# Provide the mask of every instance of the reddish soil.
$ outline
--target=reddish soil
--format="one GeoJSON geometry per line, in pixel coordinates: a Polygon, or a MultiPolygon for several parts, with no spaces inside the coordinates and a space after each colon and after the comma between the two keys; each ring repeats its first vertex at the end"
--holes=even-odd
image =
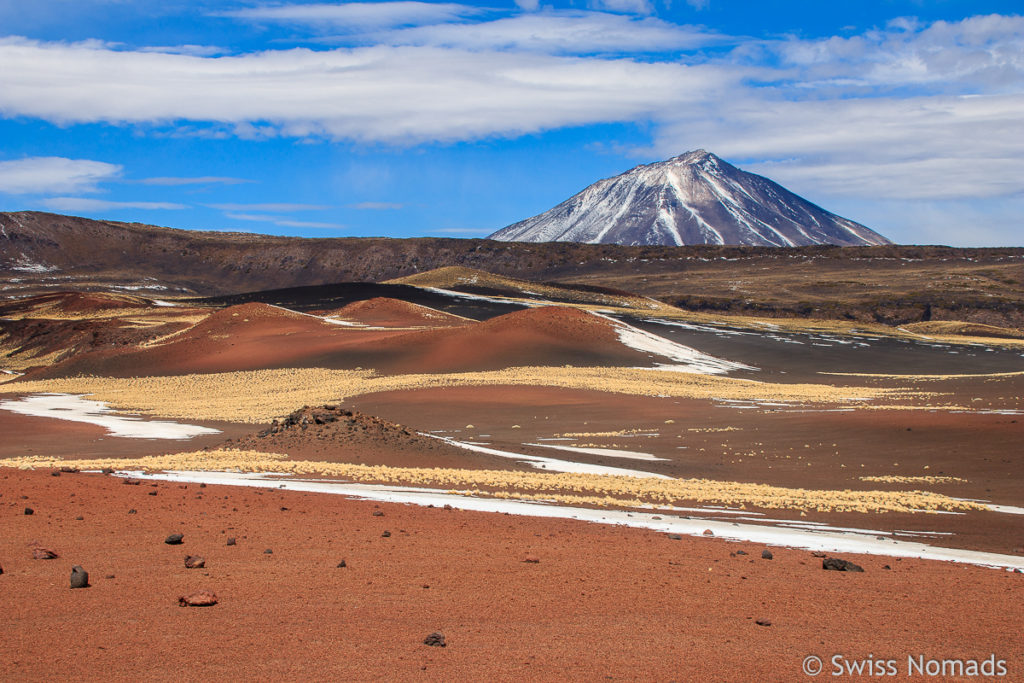
{"type": "Polygon", "coordinates": [[[354,302],[336,310],[324,312],[324,315],[376,327],[449,327],[469,324],[473,321],[441,311],[401,300],[384,297],[376,297],[370,299],[354,302]]]}
{"type": "Polygon", "coordinates": [[[577,309],[557,306],[546,306],[508,313],[467,327],[417,332],[382,341],[375,351],[376,360],[365,365],[393,372],[446,372],[491,370],[518,366],[541,365],[556,366],[570,364],[582,366],[636,365],[648,362],[647,355],[629,348],[619,342],[613,323],[577,309]]]}
{"type": "MultiPolygon", "coordinates": [[[[1024,506],[1024,452],[1018,446],[1024,438],[1024,421],[1014,416],[918,411],[823,412],[773,412],[727,408],[706,401],[619,395],[596,391],[579,391],[540,387],[459,387],[373,394],[352,399],[348,406],[419,429],[435,429],[463,440],[488,442],[498,449],[648,471],[681,478],[703,478],[812,489],[921,490],[1015,506],[1024,506]],[[640,429],[661,434],[657,438],[582,436],[576,441],[649,453],[668,460],[644,462],[523,446],[563,434],[621,430],[640,429]],[[896,484],[861,481],[859,477],[890,474],[956,476],[967,482],[896,484]]],[[[769,518],[822,522],[837,526],[895,531],[948,532],[953,534],[925,540],[931,544],[1009,554],[1024,546],[1024,516],[989,512],[974,512],[962,515],[835,513],[762,510],[769,518]]]]}
{"type": "Polygon", "coordinates": [[[806,552],[774,548],[774,560],[761,560],[761,546],[703,538],[672,540],[665,534],[562,520],[538,519],[355,501],[338,496],[227,487],[166,484],[127,486],[112,476],[6,471],[0,473],[2,591],[8,597],[0,627],[0,652],[7,678],[19,680],[179,680],[186,678],[249,680],[643,680],[802,681],[801,663],[810,653],[823,657],[828,674],[835,653],[849,660],[891,658],[906,672],[906,657],[1006,659],[1009,681],[1024,678],[1023,612],[1015,608],[1024,596],[1024,575],[936,562],[845,555],[866,570],[858,574],[822,571],[821,560],[806,552]],[[178,607],[178,597],[211,590],[219,600],[213,607],[178,607]],[[91,588],[69,589],[72,564],[88,571],[91,588]],[[32,543],[55,550],[58,560],[32,560],[32,543]],[[444,633],[447,647],[429,647],[422,642],[434,630],[444,633]],[[205,569],[185,569],[185,555],[205,557],[205,569]],[[164,544],[170,533],[184,533],[183,545],[164,544]]]}
{"type": "Polygon", "coordinates": [[[107,311],[114,311],[126,309],[144,308],[149,304],[148,300],[137,297],[104,293],[76,292],[56,292],[8,302],[0,302],[0,317],[30,314],[43,311],[53,314],[95,314],[107,311]]]}
{"type": "Polygon", "coordinates": [[[214,446],[228,438],[240,437],[252,432],[252,425],[207,421],[193,421],[189,423],[219,429],[222,433],[183,440],[122,438],[110,436],[104,428],[94,425],[58,419],[21,415],[5,410],[0,410],[0,459],[37,455],[62,457],[66,459],[91,458],[135,458],[143,456],[168,454],[214,446]]]}

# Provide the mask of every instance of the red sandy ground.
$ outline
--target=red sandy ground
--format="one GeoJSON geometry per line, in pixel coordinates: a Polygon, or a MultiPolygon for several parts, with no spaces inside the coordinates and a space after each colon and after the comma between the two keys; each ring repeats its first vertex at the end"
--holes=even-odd
{"type": "Polygon", "coordinates": [[[846,556],[866,568],[862,575],[821,571],[821,560],[803,551],[775,549],[775,560],[760,560],[761,547],[706,538],[673,540],[663,534],[563,520],[545,520],[348,500],[339,496],[228,487],[168,484],[128,486],[112,476],[0,471],[0,558],[4,611],[0,624],[0,657],[7,680],[567,680],[802,681],[801,662],[808,653],[828,658],[894,658],[905,672],[907,656],[983,659],[993,653],[1007,661],[1008,680],[1024,679],[1023,613],[1024,576],[996,570],[922,561],[846,556]],[[178,607],[178,596],[202,589],[213,590],[221,601],[211,608],[178,607]],[[73,563],[89,571],[91,588],[71,591],[68,577],[73,563]],[[32,541],[58,552],[59,560],[31,560],[32,541]],[[421,641],[436,629],[445,633],[447,648],[426,647],[421,641]],[[184,569],[186,553],[206,557],[206,569],[184,569]],[[186,535],[183,546],[164,545],[164,537],[177,531],[186,535]]]}

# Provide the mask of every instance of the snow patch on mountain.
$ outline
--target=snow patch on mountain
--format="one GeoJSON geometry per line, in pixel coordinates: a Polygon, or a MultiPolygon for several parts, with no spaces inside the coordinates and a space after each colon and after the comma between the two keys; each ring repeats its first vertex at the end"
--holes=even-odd
{"type": "Polygon", "coordinates": [[[489,238],[504,241],[542,242],[559,241],[637,245],[736,244],[763,246],[804,246],[817,244],[862,245],[889,244],[889,240],[864,226],[830,213],[764,177],[740,170],[711,153],[699,149],[665,161],[636,167],[618,176],[596,182],[551,210],[497,231],[489,238]]]}

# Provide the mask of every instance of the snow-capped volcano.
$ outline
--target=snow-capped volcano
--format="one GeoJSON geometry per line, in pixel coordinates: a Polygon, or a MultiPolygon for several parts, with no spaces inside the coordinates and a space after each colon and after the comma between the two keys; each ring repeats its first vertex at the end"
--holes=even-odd
{"type": "Polygon", "coordinates": [[[490,236],[491,240],[537,242],[559,241],[637,245],[730,244],[769,246],[801,246],[817,244],[854,245],[890,244],[886,238],[864,226],[831,213],[794,194],[769,179],[740,170],[711,153],[698,149],[658,163],[638,166],[618,176],[597,182],[547,212],[503,228],[490,236]]]}

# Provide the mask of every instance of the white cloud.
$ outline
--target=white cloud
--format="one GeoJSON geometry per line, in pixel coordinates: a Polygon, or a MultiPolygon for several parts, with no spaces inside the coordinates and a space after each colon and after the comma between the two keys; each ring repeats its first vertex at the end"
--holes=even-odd
{"type": "Polygon", "coordinates": [[[1001,95],[985,97],[920,97],[904,99],[878,98],[812,102],[771,101],[754,98],[733,103],[726,120],[709,111],[703,116],[695,113],[666,123],[658,134],[657,154],[668,155],[701,145],[728,159],[746,162],[745,167],[770,177],[800,193],[897,198],[950,198],[1006,196],[1024,191],[1024,95],[1001,95]]]}
{"type": "Polygon", "coordinates": [[[617,53],[641,53],[688,50],[725,42],[728,38],[703,28],[676,25],[652,17],[640,18],[597,12],[561,11],[519,15],[481,23],[464,23],[417,27],[380,34],[374,37],[381,42],[393,45],[427,45],[482,50],[507,50],[534,51],[564,54],[617,53]]]}
{"type": "Polygon", "coordinates": [[[222,204],[213,204],[209,207],[225,211],[294,211],[323,210],[332,208],[331,206],[325,205],[318,205],[298,203],[264,203],[246,204],[224,203],[222,204]]]}
{"type": "Polygon", "coordinates": [[[392,2],[352,2],[336,4],[319,3],[256,7],[224,12],[219,15],[250,21],[295,24],[330,30],[361,30],[448,22],[481,13],[479,8],[461,4],[406,1],[392,2]]]}
{"type": "Polygon", "coordinates": [[[862,93],[897,88],[910,88],[919,93],[984,93],[1017,92],[1024,83],[1024,16],[973,16],[958,22],[936,22],[927,26],[908,20],[891,22],[887,28],[849,37],[833,37],[817,40],[793,39],[762,44],[760,48],[778,56],[783,66],[793,70],[781,72],[785,78],[792,78],[796,89],[823,89],[862,93]]]}
{"type": "Polygon", "coordinates": [[[229,185],[250,183],[255,181],[240,178],[213,176],[201,176],[197,177],[153,177],[144,179],[138,182],[148,185],[169,186],[199,185],[206,184],[222,184],[229,185]]]}
{"type": "Polygon", "coordinates": [[[627,59],[594,59],[500,52],[478,52],[430,47],[376,47],[322,51],[298,49],[216,58],[112,50],[106,47],[46,43],[6,38],[0,42],[0,111],[62,123],[109,122],[113,123],[216,122],[246,126],[258,122],[290,137],[322,136],[368,142],[408,143],[465,140],[497,135],[515,135],[560,127],[612,121],[631,121],[712,97],[741,75],[730,67],[690,67],[676,63],[645,63],[627,59]]]}
{"type": "Polygon", "coordinates": [[[59,211],[102,211],[126,209],[157,210],[175,210],[189,208],[185,205],[176,203],[158,202],[113,201],[75,197],[56,197],[41,200],[41,204],[48,208],[59,211]]]}
{"type": "Polygon", "coordinates": [[[16,160],[0,161],[0,192],[11,194],[80,193],[97,191],[97,184],[119,177],[122,171],[122,166],[97,161],[56,157],[31,157],[16,160]]]}

